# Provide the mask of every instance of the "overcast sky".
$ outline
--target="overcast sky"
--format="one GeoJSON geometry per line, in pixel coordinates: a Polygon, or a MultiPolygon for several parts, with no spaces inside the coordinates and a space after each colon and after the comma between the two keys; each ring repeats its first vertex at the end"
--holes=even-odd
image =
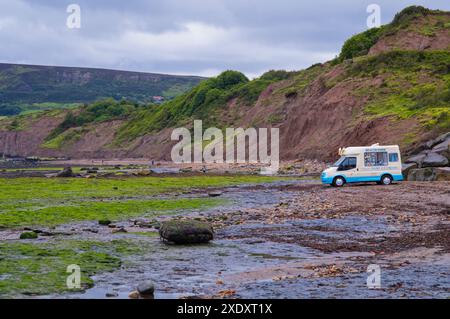
{"type": "Polygon", "coordinates": [[[338,54],[343,43],[349,36],[367,29],[367,6],[373,3],[380,4],[382,24],[390,22],[396,12],[409,5],[418,4],[435,9],[450,10],[450,0],[409,1],[405,0],[312,0],[306,1],[294,0],[91,0],[0,0],[0,62],[71,66],[96,67],[149,72],[211,76],[228,69],[240,70],[252,78],[270,69],[298,70],[330,59],[338,54]],[[65,11],[70,3],[77,3],[81,9],[81,28],[69,29],[65,23],[70,14],[65,11]]]}

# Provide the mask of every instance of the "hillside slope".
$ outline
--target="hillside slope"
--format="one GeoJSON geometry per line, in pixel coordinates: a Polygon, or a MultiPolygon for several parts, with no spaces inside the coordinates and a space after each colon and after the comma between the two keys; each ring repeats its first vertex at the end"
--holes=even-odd
{"type": "Polygon", "coordinates": [[[159,106],[139,107],[111,101],[71,111],[56,111],[2,120],[0,132],[0,151],[13,155],[68,156],[75,158],[104,157],[143,157],[168,160],[173,142],[169,141],[172,128],[180,126],[192,127],[193,119],[204,119],[204,126],[229,127],[280,127],[281,159],[314,158],[325,160],[335,159],[338,146],[369,145],[376,142],[400,144],[405,153],[417,148],[422,142],[450,129],[450,13],[430,10],[420,7],[409,7],[396,15],[391,24],[356,35],[345,42],[339,57],[332,61],[297,72],[271,71],[251,82],[240,72],[228,71],[215,78],[204,81],[187,93],[159,106]]]}
{"type": "Polygon", "coordinates": [[[77,106],[77,103],[89,103],[103,98],[128,99],[138,102],[151,102],[153,96],[162,96],[166,98],[172,98],[187,91],[199,83],[204,78],[191,76],[179,76],[89,68],[43,66],[10,64],[0,63],[0,115],[12,115],[23,111],[58,108],[77,106]]]}

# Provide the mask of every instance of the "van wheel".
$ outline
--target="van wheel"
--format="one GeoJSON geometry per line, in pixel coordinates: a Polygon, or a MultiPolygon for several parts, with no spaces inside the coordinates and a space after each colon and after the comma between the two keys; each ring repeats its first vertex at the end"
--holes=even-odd
{"type": "Polygon", "coordinates": [[[345,183],[345,179],[342,177],[338,177],[334,178],[332,185],[335,187],[342,187],[345,183]]]}
{"type": "Polygon", "coordinates": [[[389,175],[383,175],[381,178],[380,184],[381,183],[383,185],[390,185],[392,182],[392,177],[389,175]]]}

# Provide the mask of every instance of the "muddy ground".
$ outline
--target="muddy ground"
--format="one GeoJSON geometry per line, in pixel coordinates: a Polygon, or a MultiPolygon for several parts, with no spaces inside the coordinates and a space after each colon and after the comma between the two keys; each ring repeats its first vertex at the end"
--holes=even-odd
{"type": "MultiPolygon", "coordinates": [[[[66,298],[103,298],[107,295],[125,299],[141,280],[152,279],[157,284],[155,298],[408,298],[450,298],[450,182],[418,183],[405,182],[388,186],[368,185],[353,185],[338,189],[321,185],[316,180],[283,182],[269,185],[232,187],[221,189],[223,198],[230,200],[231,204],[223,207],[181,215],[177,218],[197,218],[213,223],[216,231],[215,241],[207,245],[193,246],[172,246],[162,243],[157,236],[149,236],[143,253],[128,260],[120,270],[95,277],[96,286],[83,293],[65,294],[66,298]],[[381,268],[381,288],[372,290],[367,287],[367,269],[373,263],[381,268]]],[[[74,227],[87,230],[77,234],[84,238],[109,238],[110,230],[88,223],[74,227]]],[[[140,220],[129,220],[119,224],[129,231],[147,231],[156,235],[157,230],[140,220]]],[[[182,196],[204,196],[201,191],[193,191],[182,196]]],[[[114,234],[126,238],[129,234],[114,234]]],[[[68,225],[61,228],[68,231],[68,225]]]]}

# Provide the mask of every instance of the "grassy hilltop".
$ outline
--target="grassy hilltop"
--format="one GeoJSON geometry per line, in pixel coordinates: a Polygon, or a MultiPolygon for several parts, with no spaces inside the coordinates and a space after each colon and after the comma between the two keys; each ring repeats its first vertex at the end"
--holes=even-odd
{"type": "Polygon", "coordinates": [[[179,76],[88,68],[43,66],[10,64],[0,63],[0,115],[12,115],[24,112],[63,108],[73,108],[85,103],[90,103],[103,98],[113,98],[119,100],[123,98],[138,102],[145,103],[151,102],[153,96],[161,96],[170,99],[189,90],[205,78],[190,76],[179,76]]]}

